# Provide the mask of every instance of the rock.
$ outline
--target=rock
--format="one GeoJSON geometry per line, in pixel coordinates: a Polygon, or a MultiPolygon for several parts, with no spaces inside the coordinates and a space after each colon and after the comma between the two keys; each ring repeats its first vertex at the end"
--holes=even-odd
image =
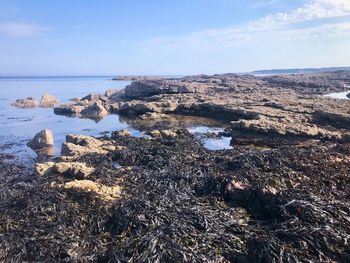
{"type": "Polygon", "coordinates": [[[92,118],[100,118],[105,116],[108,115],[108,112],[103,106],[100,102],[95,102],[93,105],[89,106],[83,110],[81,112],[82,116],[92,118]]]}
{"type": "Polygon", "coordinates": [[[118,113],[120,108],[122,104],[123,103],[112,103],[114,104],[110,104],[110,109],[111,113],[118,113]]]}
{"type": "Polygon", "coordinates": [[[101,96],[100,95],[99,100],[106,103],[107,102],[108,103],[109,102],[109,98],[106,96],[101,96]]]}
{"type": "Polygon", "coordinates": [[[230,122],[231,124],[232,129],[241,129],[243,128],[243,124],[241,120],[237,121],[232,121],[230,122]]]}
{"type": "Polygon", "coordinates": [[[152,120],[165,119],[169,119],[170,117],[169,115],[160,113],[152,112],[148,112],[140,116],[141,119],[146,120],[152,120]]]}
{"type": "Polygon", "coordinates": [[[86,107],[81,105],[69,103],[66,103],[54,108],[54,113],[58,115],[79,115],[86,107]]]}
{"type": "Polygon", "coordinates": [[[25,99],[18,99],[11,105],[21,108],[32,108],[37,107],[39,103],[32,97],[29,97],[25,99]]]}
{"type": "Polygon", "coordinates": [[[114,95],[115,95],[121,90],[115,89],[108,89],[107,91],[106,89],[105,96],[108,97],[114,97],[114,95]]]}
{"type": "Polygon", "coordinates": [[[160,133],[162,137],[168,139],[172,139],[176,137],[177,135],[177,133],[170,130],[161,130],[160,133]]]}
{"type": "Polygon", "coordinates": [[[35,166],[35,170],[38,175],[42,176],[50,174],[59,174],[64,175],[78,179],[82,179],[87,177],[96,170],[93,168],[87,167],[85,163],[75,162],[60,162],[56,163],[52,162],[47,162],[45,163],[36,163],[35,166]]]}
{"type": "Polygon", "coordinates": [[[349,92],[346,96],[346,97],[350,99],[350,94],[349,92]]]}
{"type": "Polygon", "coordinates": [[[161,134],[159,130],[153,130],[147,133],[149,134],[149,135],[154,138],[158,138],[161,137],[161,134]]]}
{"type": "Polygon", "coordinates": [[[64,158],[67,159],[72,159],[83,156],[89,154],[100,154],[104,155],[112,151],[116,150],[116,146],[113,145],[113,141],[109,141],[99,140],[91,136],[77,135],[70,134],[66,136],[66,142],[62,144],[61,155],[63,156],[74,157],[72,158],[64,158]]]}
{"type": "Polygon", "coordinates": [[[153,80],[152,80],[142,80],[133,82],[125,88],[125,96],[132,98],[138,98],[145,97],[162,94],[186,93],[194,93],[198,92],[197,86],[190,83],[186,83],[178,81],[153,80]]]}
{"type": "Polygon", "coordinates": [[[36,163],[34,166],[34,170],[38,175],[43,176],[47,173],[47,171],[51,169],[55,164],[54,162],[46,162],[44,163],[36,163]]]}
{"type": "Polygon", "coordinates": [[[119,197],[121,191],[121,187],[117,185],[115,186],[106,186],[102,184],[89,180],[75,180],[66,183],[60,186],[62,186],[66,189],[73,189],[80,190],[86,192],[92,192],[98,195],[101,199],[106,201],[110,201],[114,200],[119,197]]]}
{"type": "Polygon", "coordinates": [[[52,107],[58,104],[59,102],[58,98],[55,97],[51,95],[46,93],[46,94],[43,95],[40,102],[40,107],[52,107]]]}
{"type": "Polygon", "coordinates": [[[52,146],[54,145],[54,141],[52,132],[48,129],[44,129],[35,135],[35,137],[29,142],[27,144],[30,148],[35,149],[39,149],[52,146]]]}
{"type": "Polygon", "coordinates": [[[176,137],[177,135],[178,134],[170,130],[153,130],[147,133],[151,136],[151,137],[156,138],[162,137],[167,139],[171,139],[176,137]]]}
{"type": "Polygon", "coordinates": [[[131,132],[129,130],[125,129],[121,130],[116,133],[117,135],[122,137],[127,136],[132,136],[131,132]]]}
{"type": "Polygon", "coordinates": [[[94,94],[92,93],[82,98],[81,100],[93,101],[97,101],[100,100],[100,95],[98,94],[94,94]]]}

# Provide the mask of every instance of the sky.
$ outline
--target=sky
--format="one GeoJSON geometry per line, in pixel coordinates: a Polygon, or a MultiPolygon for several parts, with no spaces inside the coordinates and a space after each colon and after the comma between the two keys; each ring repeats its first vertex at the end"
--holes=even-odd
{"type": "Polygon", "coordinates": [[[167,75],[208,74],[234,72],[247,72],[261,69],[344,66],[350,66],[350,0],[183,0],[170,1],[158,0],[61,0],[57,1],[37,0],[0,0],[0,76],[93,75],[119,75],[138,74],[167,75]]]}

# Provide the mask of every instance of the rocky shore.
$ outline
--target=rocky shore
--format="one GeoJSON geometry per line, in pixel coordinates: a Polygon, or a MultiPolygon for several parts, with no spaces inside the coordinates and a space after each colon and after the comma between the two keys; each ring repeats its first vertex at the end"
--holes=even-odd
{"type": "Polygon", "coordinates": [[[263,77],[229,74],[208,76],[202,75],[173,79],[138,79],[120,91],[108,91],[104,94],[94,94],[54,107],[54,113],[85,118],[100,118],[113,113],[130,116],[132,125],[145,132],[145,136],[135,138],[126,130],[114,132],[111,136],[97,137],[68,134],[59,157],[37,162],[33,170],[29,170],[9,156],[1,152],[0,190],[0,262],[12,261],[120,262],[350,262],[350,199],[349,192],[350,176],[350,101],[333,99],[319,95],[329,92],[342,91],[350,84],[350,73],[341,71],[330,73],[263,77]],[[199,139],[184,129],[187,118],[208,118],[222,125],[224,134],[231,137],[231,149],[215,151],[208,150],[199,139]]]}

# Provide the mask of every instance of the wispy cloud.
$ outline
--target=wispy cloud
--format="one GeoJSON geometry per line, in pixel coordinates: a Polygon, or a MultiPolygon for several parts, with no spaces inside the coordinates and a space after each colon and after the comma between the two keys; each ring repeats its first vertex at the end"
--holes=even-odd
{"type": "Polygon", "coordinates": [[[252,5],[253,8],[258,8],[274,5],[279,3],[281,1],[279,0],[261,0],[254,2],[252,5]]]}
{"type": "Polygon", "coordinates": [[[144,43],[146,48],[156,46],[168,49],[181,48],[187,48],[189,47],[206,49],[228,47],[240,45],[259,44],[262,42],[275,41],[295,41],[326,40],[330,38],[341,36],[345,34],[350,34],[350,0],[308,0],[301,7],[286,12],[278,13],[269,15],[242,25],[216,29],[210,29],[191,33],[187,35],[176,37],[159,37],[148,40],[144,43]],[[310,22],[317,22],[316,25],[306,25],[310,22]]]}
{"type": "Polygon", "coordinates": [[[29,23],[9,22],[0,22],[0,33],[9,37],[28,37],[37,35],[49,29],[49,28],[33,23],[29,23]]]}

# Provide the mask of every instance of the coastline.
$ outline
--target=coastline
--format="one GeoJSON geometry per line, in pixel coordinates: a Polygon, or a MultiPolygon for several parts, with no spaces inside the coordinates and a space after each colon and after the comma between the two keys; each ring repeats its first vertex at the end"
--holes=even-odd
{"type": "Polygon", "coordinates": [[[2,200],[0,229],[5,232],[1,245],[6,244],[7,254],[0,254],[0,260],[5,261],[15,256],[19,259],[38,261],[44,260],[142,261],[147,257],[164,263],[176,258],[182,261],[220,260],[224,261],[286,261],[292,258],[301,261],[333,260],[344,261],[348,259],[349,208],[350,202],[348,194],[350,154],[350,117],[348,113],[350,101],[333,99],[318,95],[333,91],[343,91],[343,83],[334,82],[338,73],[326,73],[313,82],[313,75],[300,77],[290,76],[259,77],[231,74],[209,76],[203,75],[185,77],[180,79],[139,79],[121,89],[100,94],[90,94],[74,102],[65,102],[45,110],[65,112],[63,118],[86,118],[86,114],[103,118],[115,114],[128,119],[128,126],[108,134],[94,137],[87,135],[66,135],[60,155],[38,160],[33,169],[26,169],[9,156],[2,158],[2,200]],[[204,141],[229,137],[229,146],[222,149],[207,149],[204,141]],[[142,136],[131,133],[129,127],[137,129],[142,136]],[[18,231],[24,234],[21,239],[13,239],[18,231]],[[20,246],[28,249],[18,252],[20,246]]]}

